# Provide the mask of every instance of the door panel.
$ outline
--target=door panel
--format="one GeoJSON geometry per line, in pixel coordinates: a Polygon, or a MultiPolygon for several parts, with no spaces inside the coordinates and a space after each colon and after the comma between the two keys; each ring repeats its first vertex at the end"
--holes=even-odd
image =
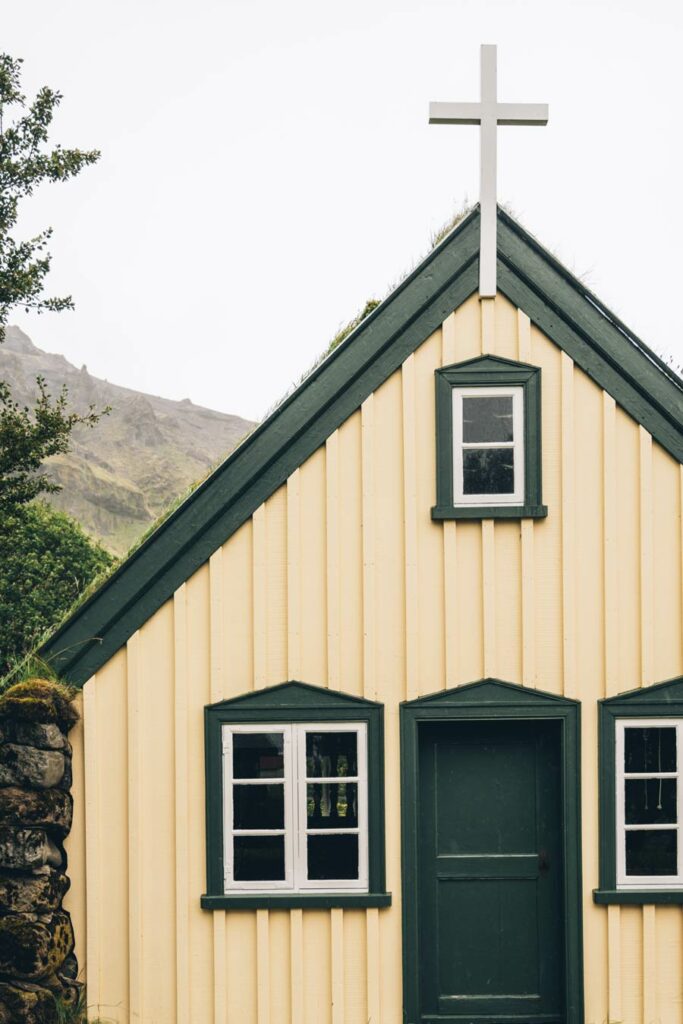
{"type": "Polygon", "coordinates": [[[522,1022],[562,1021],[564,1004],[562,895],[563,889],[559,728],[554,722],[464,722],[422,726],[420,744],[419,848],[419,905],[421,1018],[425,1023],[432,1020],[502,1024],[507,1020],[522,1022]]]}

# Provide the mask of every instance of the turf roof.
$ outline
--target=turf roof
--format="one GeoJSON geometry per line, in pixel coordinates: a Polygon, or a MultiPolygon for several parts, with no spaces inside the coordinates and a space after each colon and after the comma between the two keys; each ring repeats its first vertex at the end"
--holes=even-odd
{"type": "MultiPolygon", "coordinates": [[[[305,379],[117,569],[48,639],[39,652],[63,678],[79,686],[111,658],[128,639],[259,507],[451,313],[478,289],[479,211],[476,207],[305,379]]],[[[498,288],[626,410],[678,461],[683,463],[683,381],[508,214],[498,208],[498,288]]]]}

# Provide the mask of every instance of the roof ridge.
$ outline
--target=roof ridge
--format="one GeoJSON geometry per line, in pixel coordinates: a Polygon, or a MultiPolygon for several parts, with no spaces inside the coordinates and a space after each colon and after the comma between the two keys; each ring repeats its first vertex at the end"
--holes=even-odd
{"type": "MultiPolygon", "coordinates": [[[[41,655],[73,683],[82,684],[175,592],[329,436],[478,288],[479,211],[476,207],[301,383],[142,544],[54,633],[41,648],[41,655]]],[[[625,409],[677,460],[683,463],[683,411],[680,400],[681,389],[647,352],[636,345],[585,291],[578,281],[508,214],[499,210],[499,289],[625,409]],[[624,337],[631,343],[623,350],[624,337]]]]}
{"type": "Polygon", "coordinates": [[[665,374],[677,388],[683,392],[683,378],[673,369],[600,300],[598,296],[562,263],[560,259],[542,244],[534,234],[521,224],[521,222],[502,206],[498,204],[498,218],[513,229],[523,234],[526,241],[534,246],[548,263],[551,263],[570,285],[580,294],[637,349],[655,366],[665,374]]]}

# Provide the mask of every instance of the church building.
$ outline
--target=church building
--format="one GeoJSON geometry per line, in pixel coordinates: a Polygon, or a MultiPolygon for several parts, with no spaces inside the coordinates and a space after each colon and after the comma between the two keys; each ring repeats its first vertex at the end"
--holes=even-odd
{"type": "MultiPolygon", "coordinates": [[[[683,382],[485,192],[480,203],[58,630],[42,651],[64,678],[83,688],[82,724],[74,739],[74,827],[69,843],[70,905],[92,1018],[134,1024],[683,1024],[683,787],[678,786],[683,721],[683,382]]],[[[464,119],[466,113],[436,111],[433,120],[464,119]]],[[[510,110],[493,122],[515,121],[510,110]]]]}

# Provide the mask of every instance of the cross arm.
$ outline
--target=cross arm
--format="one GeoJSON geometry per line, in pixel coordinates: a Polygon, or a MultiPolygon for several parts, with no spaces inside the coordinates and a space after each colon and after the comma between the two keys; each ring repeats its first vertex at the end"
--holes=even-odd
{"type": "Polygon", "coordinates": [[[429,106],[429,124],[470,124],[475,125],[481,123],[482,104],[476,103],[431,102],[429,106]]]}
{"type": "Polygon", "coordinates": [[[480,101],[472,103],[444,102],[431,102],[429,109],[429,124],[480,125],[480,234],[479,293],[482,298],[495,297],[497,285],[497,225],[496,202],[497,178],[497,129],[499,125],[545,125],[548,121],[548,106],[544,104],[498,102],[497,83],[497,51],[495,45],[482,45],[481,50],[480,89],[480,101]]]}
{"type": "Polygon", "coordinates": [[[493,116],[499,125],[546,125],[548,120],[548,104],[534,104],[498,103],[492,104],[480,103],[431,102],[429,109],[429,124],[467,124],[476,125],[481,123],[483,117],[493,116]]]}
{"type": "Polygon", "coordinates": [[[497,103],[496,108],[496,120],[499,125],[525,125],[529,126],[540,125],[546,125],[548,121],[548,105],[525,103],[521,104],[509,103],[497,103]]]}

